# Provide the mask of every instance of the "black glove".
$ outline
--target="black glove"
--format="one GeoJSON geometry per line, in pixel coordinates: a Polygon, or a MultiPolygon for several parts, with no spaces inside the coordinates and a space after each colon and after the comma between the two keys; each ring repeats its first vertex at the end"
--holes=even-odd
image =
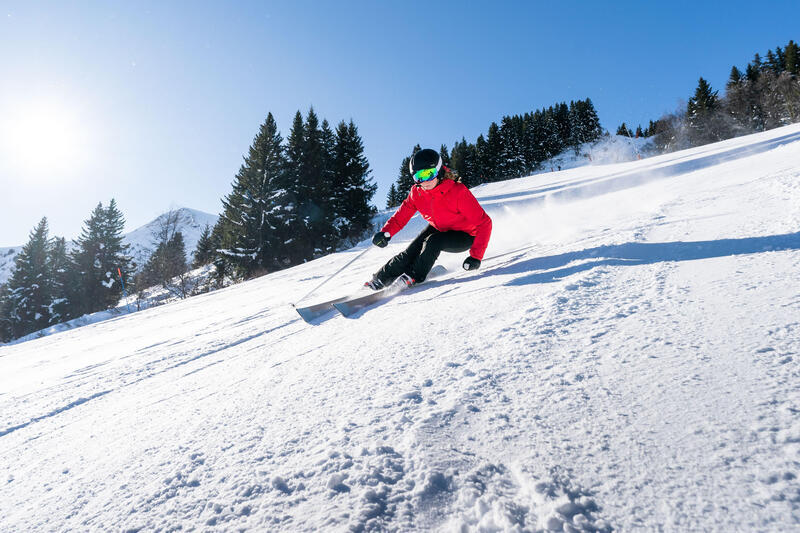
{"type": "Polygon", "coordinates": [[[481,260],[473,258],[472,256],[468,256],[464,261],[462,267],[463,265],[464,270],[470,271],[471,270],[475,270],[479,268],[481,263],[481,260]]]}
{"type": "Polygon", "coordinates": [[[377,246],[382,248],[387,246],[389,241],[392,238],[388,232],[378,231],[374,236],[372,240],[373,244],[377,246]]]}

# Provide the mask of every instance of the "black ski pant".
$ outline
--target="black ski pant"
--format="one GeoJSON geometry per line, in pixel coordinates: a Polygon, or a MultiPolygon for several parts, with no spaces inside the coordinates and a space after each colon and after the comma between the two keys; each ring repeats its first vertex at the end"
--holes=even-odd
{"type": "Polygon", "coordinates": [[[451,231],[441,232],[429,224],[409,245],[406,249],[389,260],[378,272],[374,274],[374,278],[386,284],[390,283],[403,273],[409,274],[417,283],[424,281],[439,255],[442,251],[451,252],[465,252],[473,245],[474,237],[465,232],[459,231],[451,231]]]}

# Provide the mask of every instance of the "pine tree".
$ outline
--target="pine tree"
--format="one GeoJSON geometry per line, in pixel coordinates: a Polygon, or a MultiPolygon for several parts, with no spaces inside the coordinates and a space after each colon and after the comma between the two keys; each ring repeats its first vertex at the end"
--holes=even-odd
{"type": "Polygon", "coordinates": [[[742,79],[742,74],[740,70],[735,66],[733,66],[730,73],[726,88],[729,89],[733,86],[737,86],[741,83],[742,79]]]}
{"type": "Polygon", "coordinates": [[[401,201],[398,200],[398,194],[396,185],[393,182],[390,186],[390,189],[387,196],[386,205],[386,209],[391,209],[396,207],[400,205],[401,201]]]}
{"type": "Polygon", "coordinates": [[[499,154],[497,164],[497,174],[496,179],[511,179],[519,177],[523,174],[524,168],[524,160],[522,152],[522,124],[518,117],[509,117],[507,116],[502,119],[499,131],[499,154]]]}
{"type": "Polygon", "coordinates": [[[796,78],[798,72],[797,47],[791,40],[784,48],[778,47],[767,52],[763,60],[760,54],[754,54],[752,61],[748,63],[744,73],[734,66],[726,84],[726,95],[721,98],[701,79],[695,94],[687,106],[685,120],[681,120],[680,113],[666,117],[658,121],[658,146],[674,149],[683,147],[686,137],[694,145],[721,140],[732,136],[762,131],[800,120],[800,84],[796,78]]]}
{"type": "Polygon", "coordinates": [[[780,114],[780,119],[783,124],[788,124],[800,121],[800,81],[797,76],[792,75],[788,71],[784,71],[775,79],[773,91],[779,99],[781,105],[780,114]]]}
{"type": "Polygon", "coordinates": [[[446,145],[442,143],[439,154],[442,159],[443,165],[450,167],[451,165],[451,156],[446,145]]]}
{"type": "Polygon", "coordinates": [[[188,270],[188,266],[186,262],[186,251],[185,242],[181,231],[175,233],[175,234],[168,244],[167,251],[168,249],[167,257],[170,271],[175,273],[173,277],[184,273],[188,270]]]}
{"type": "Polygon", "coordinates": [[[4,343],[13,339],[12,333],[11,304],[9,297],[10,295],[7,282],[0,284],[0,343],[4,343]]]}
{"type": "MultiPolygon", "coordinates": [[[[399,201],[398,205],[404,201],[414,185],[413,177],[409,169],[409,164],[412,156],[407,156],[402,161],[395,184],[399,201]]],[[[421,150],[421,145],[415,145],[411,152],[412,155],[421,150]]]]}
{"type": "Polygon", "coordinates": [[[785,70],[786,70],[785,53],[782,48],[777,46],[775,56],[776,54],[777,70],[777,74],[785,70]]]}
{"type": "Polygon", "coordinates": [[[359,241],[372,226],[372,219],[376,212],[370,202],[377,188],[370,176],[369,164],[364,154],[364,146],[354,123],[351,119],[349,123],[340,122],[336,130],[333,164],[334,183],[331,202],[335,219],[333,226],[337,231],[339,240],[346,245],[352,245],[359,241]]]}
{"type": "Polygon", "coordinates": [[[129,254],[129,246],[123,244],[124,238],[123,234],[125,223],[125,218],[112,197],[106,210],[103,225],[103,245],[105,274],[106,280],[104,284],[105,294],[104,308],[110,308],[116,306],[123,294],[122,283],[129,283],[129,279],[135,269],[132,264],[132,260],[129,254]],[[122,279],[118,278],[121,273],[122,279]]]}
{"type": "Polygon", "coordinates": [[[752,63],[747,65],[745,75],[746,78],[749,82],[754,83],[758,80],[759,75],[759,71],[752,63]]]}
{"type": "Polygon", "coordinates": [[[569,145],[577,149],[582,144],[595,141],[602,133],[602,128],[597,114],[591,99],[587,98],[586,100],[580,100],[576,102],[571,102],[569,109],[570,135],[570,140],[569,145]]]}
{"type": "Polygon", "coordinates": [[[76,242],[76,248],[70,256],[71,268],[74,278],[70,283],[70,299],[73,309],[72,316],[78,316],[110,308],[117,304],[122,294],[122,288],[117,270],[122,273],[123,279],[128,284],[132,268],[127,245],[123,245],[124,219],[113,198],[107,208],[103,208],[102,203],[98,204],[84,224],[81,235],[76,242]]]}
{"type": "Polygon", "coordinates": [[[468,188],[477,185],[478,181],[477,177],[479,172],[478,167],[477,147],[473,144],[469,143],[462,137],[462,161],[461,168],[458,169],[461,180],[468,188]]]}
{"type": "Polygon", "coordinates": [[[166,243],[160,243],[153,252],[137,276],[135,282],[136,288],[143,289],[160,285],[161,281],[161,273],[164,269],[164,258],[166,254],[166,243]]]}
{"type": "Polygon", "coordinates": [[[500,174],[501,166],[501,158],[503,154],[503,142],[499,127],[496,122],[492,122],[489,127],[483,158],[484,179],[488,182],[494,182],[506,178],[500,174]]]}
{"type": "Polygon", "coordinates": [[[213,280],[216,287],[220,288],[224,287],[227,281],[235,276],[234,265],[225,252],[230,246],[230,242],[228,236],[228,221],[224,220],[224,216],[220,216],[217,222],[211,232],[211,246],[215,250],[212,261],[214,268],[213,280]]]}
{"type": "Polygon", "coordinates": [[[777,57],[772,50],[768,50],[765,60],[765,68],[770,70],[777,75],[782,69],[777,57]]]}
{"type": "Polygon", "coordinates": [[[57,324],[69,320],[73,318],[71,306],[69,298],[70,292],[70,263],[66,247],[66,240],[63,238],[53,238],[49,244],[48,257],[48,271],[50,272],[52,284],[51,289],[51,301],[50,306],[51,324],[57,324]]]}
{"type": "Polygon", "coordinates": [[[88,219],[84,223],[81,234],[75,242],[76,246],[70,257],[74,278],[70,284],[71,294],[70,299],[73,303],[73,316],[80,316],[101,309],[104,299],[102,292],[105,276],[103,276],[101,259],[103,234],[102,224],[105,217],[105,210],[99,202],[88,219]]]}
{"type": "Polygon", "coordinates": [[[542,113],[544,118],[543,127],[543,144],[545,151],[545,155],[544,159],[548,159],[557,155],[563,151],[565,146],[560,133],[560,129],[556,120],[555,108],[551,107],[542,113]]]}
{"type": "Polygon", "coordinates": [[[219,277],[234,275],[245,278],[258,272],[275,270],[285,267],[291,255],[290,246],[285,242],[291,238],[292,224],[296,223],[296,213],[288,197],[287,168],[282,139],[273,116],[270,112],[265,121],[260,127],[234,180],[231,193],[223,199],[223,212],[211,234],[209,246],[216,251],[214,261],[219,277]]]}
{"type": "Polygon", "coordinates": [[[336,242],[335,232],[332,232],[333,215],[330,167],[332,163],[328,156],[333,147],[326,147],[323,142],[323,135],[318,118],[312,106],[309,110],[304,127],[304,159],[302,165],[302,176],[307,192],[307,201],[304,205],[304,215],[308,221],[309,239],[313,252],[309,259],[332,252],[335,248],[336,242]]]}
{"type": "Polygon", "coordinates": [[[50,305],[52,301],[52,274],[49,270],[48,253],[49,243],[47,218],[43,218],[30,234],[29,240],[15,259],[15,265],[8,283],[5,313],[11,338],[17,338],[50,326],[50,305]]]}
{"type": "Polygon", "coordinates": [[[756,83],[750,80],[758,78],[752,65],[748,65],[748,72],[744,75],[736,66],[732,67],[726,87],[726,95],[724,103],[724,111],[730,119],[731,135],[752,133],[759,130],[760,118],[762,114],[759,108],[755,91],[756,83]]]}
{"type": "Polygon", "coordinates": [[[482,133],[476,140],[475,148],[476,166],[475,164],[476,171],[472,182],[476,185],[480,185],[489,181],[490,172],[488,169],[489,164],[488,149],[488,145],[482,133]]]}
{"type": "Polygon", "coordinates": [[[687,116],[690,134],[690,138],[695,146],[717,141],[721,139],[721,133],[718,129],[718,125],[714,120],[716,112],[719,106],[718,92],[713,90],[706,80],[701,77],[698,82],[698,86],[693,97],[689,101],[687,107],[687,116]]]}
{"type": "Polygon", "coordinates": [[[572,141],[571,126],[570,122],[569,109],[566,103],[563,102],[554,106],[554,113],[553,115],[560,142],[560,149],[553,155],[556,155],[568,147],[572,141]]]}
{"type": "Polygon", "coordinates": [[[752,62],[753,66],[756,70],[756,71],[761,72],[764,68],[760,54],[756,53],[752,62]]]}
{"type": "Polygon", "coordinates": [[[756,86],[756,91],[758,95],[758,105],[763,121],[764,129],[770,129],[789,124],[795,114],[792,95],[800,95],[800,90],[793,81],[791,75],[787,73],[781,76],[776,75],[773,71],[768,70],[762,73],[756,86]]]}
{"type": "Polygon", "coordinates": [[[474,145],[467,143],[466,139],[462,137],[461,141],[455,143],[451,155],[451,164],[458,174],[462,181],[467,187],[473,187],[476,183],[477,169],[476,154],[476,150],[474,145]]]}
{"type": "Polygon", "coordinates": [[[625,122],[623,122],[618,128],[616,132],[616,135],[628,137],[633,135],[631,131],[627,126],[625,122]]]}
{"type": "Polygon", "coordinates": [[[210,263],[213,259],[215,251],[212,242],[210,226],[207,223],[198,241],[193,257],[192,268],[198,268],[210,263]]]}
{"type": "Polygon", "coordinates": [[[784,56],[785,70],[789,72],[792,75],[796,75],[800,74],[800,54],[798,54],[798,45],[791,39],[785,49],[784,56]]]}
{"type": "Polygon", "coordinates": [[[292,233],[285,242],[287,246],[288,264],[298,264],[311,259],[314,255],[316,237],[313,233],[313,229],[321,218],[323,211],[314,203],[315,193],[313,189],[313,183],[309,182],[309,166],[308,161],[312,159],[307,152],[306,133],[302,115],[299,110],[295,116],[288,140],[286,152],[287,158],[286,189],[288,193],[286,215],[286,225],[292,233]]]}
{"type": "MultiPolygon", "coordinates": [[[[242,206],[247,212],[248,230],[235,245],[246,253],[255,254],[255,258],[250,263],[245,272],[248,277],[258,271],[274,271],[292,264],[293,245],[291,242],[298,215],[296,197],[292,196],[298,174],[288,167],[283,139],[272,114],[268,113],[267,117],[254,140],[244,164],[245,171],[243,174],[246,204],[242,206]]],[[[216,244],[212,235],[212,245],[216,244]]]]}
{"type": "Polygon", "coordinates": [[[140,289],[148,287],[158,286],[181,298],[185,298],[188,294],[188,279],[186,275],[187,269],[185,244],[182,232],[177,230],[169,235],[168,240],[161,240],[143,268],[137,277],[136,284],[140,289]]]}
{"type": "Polygon", "coordinates": [[[325,180],[331,182],[333,178],[332,177],[335,172],[334,168],[335,164],[337,139],[337,135],[331,127],[327,119],[323,119],[321,127],[321,142],[325,164],[324,166],[325,180]]]}
{"type": "Polygon", "coordinates": [[[171,281],[187,270],[185,255],[185,243],[181,232],[177,231],[166,241],[160,242],[140,273],[139,287],[160,285],[164,288],[169,288],[171,281]]]}
{"type": "Polygon", "coordinates": [[[536,159],[536,140],[532,132],[535,126],[533,113],[525,113],[522,119],[521,147],[523,160],[524,169],[526,174],[532,173],[535,169],[538,163],[536,159]]]}
{"type": "Polygon", "coordinates": [[[323,217],[324,221],[317,227],[319,242],[316,246],[324,253],[330,253],[337,249],[341,236],[335,222],[338,216],[337,211],[337,195],[341,192],[336,190],[335,184],[337,180],[336,160],[337,136],[326,119],[323,119],[320,131],[320,141],[322,157],[320,180],[323,192],[319,200],[321,206],[323,206],[324,213],[323,217]]]}
{"type": "Polygon", "coordinates": [[[525,131],[525,137],[523,142],[527,171],[532,172],[536,170],[544,160],[548,157],[545,143],[546,135],[544,127],[544,115],[542,111],[538,110],[529,114],[525,131]]]}

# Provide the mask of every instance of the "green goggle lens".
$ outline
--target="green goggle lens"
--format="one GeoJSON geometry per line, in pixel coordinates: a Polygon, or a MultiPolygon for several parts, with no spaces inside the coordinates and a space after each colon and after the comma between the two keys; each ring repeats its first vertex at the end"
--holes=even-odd
{"type": "Polygon", "coordinates": [[[414,174],[413,179],[418,183],[428,181],[436,177],[439,171],[435,168],[429,168],[427,169],[423,169],[418,171],[414,174]]]}

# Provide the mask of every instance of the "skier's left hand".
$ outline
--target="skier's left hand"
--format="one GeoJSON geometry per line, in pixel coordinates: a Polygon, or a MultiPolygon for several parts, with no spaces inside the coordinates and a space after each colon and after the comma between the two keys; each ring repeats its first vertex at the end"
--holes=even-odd
{"type": "Polygon", "coordinates": [[[470,271],[471,270],[475,270],[479,268],[481,263],[481,260],[473,258],[472,256],[468,256],[464,261],[462,267],[463,265],[464,270],[470,271]]]}
{"type": "Polygon", "coordinates": [[[378,231],[374,236],[372,240],[373,244],[381,248],[386,247],[391,238],[391,234],[388,232],[378,231]]]}

